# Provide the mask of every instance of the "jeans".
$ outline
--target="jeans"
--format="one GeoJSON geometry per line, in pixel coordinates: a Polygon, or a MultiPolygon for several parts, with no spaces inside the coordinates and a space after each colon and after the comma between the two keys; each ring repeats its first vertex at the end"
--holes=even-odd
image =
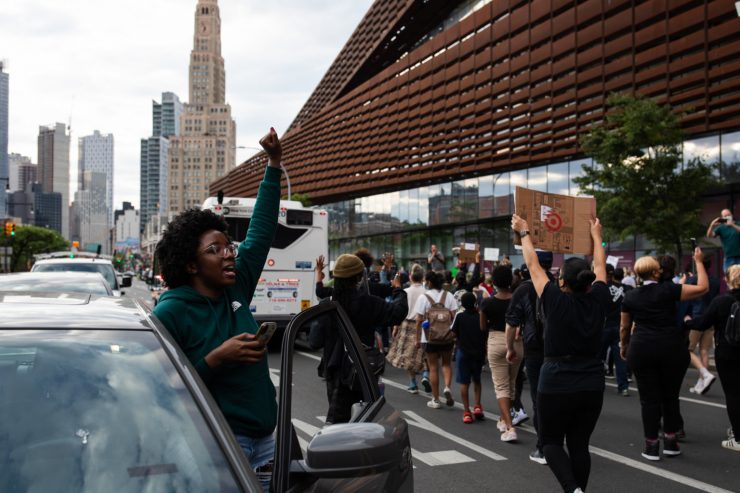
{"type": "Polygon", "coordinates": [[[537,397],[537,392],[539,381],[540,371],[544,361],[544,356],[540,355],[534,355],[526,354],[524,360],[524,364],[529,382],[530,394],[532,402],[532,416],[534,427],[538,431],[537,438],[537,449],[542,451],[542,445],[541,436],[539,432],[539,415],[537,397]]]}
{"type": "Polygon", "coordinates": [[[603,391],[581,391],[572,393],[554,394],[538,393],[538,402],[540,417],[540,428],[539,432],[542,436],[543,449],[548,465],[560,483],[564,492],[571,493],[578,487],[585,491],[590,473],[591,461],[589,451],[589,441],[600,414],[603,402],[603,391]],[[565,441],[569,450],[566,454],[563,445],[565,441]]]}
{"type": "Polygon", "coordinates": [[[733,265],[735,265],[740,264],[740,256],[726,256],[724,257],[723,268],[723,272],[725,272],[726,273],[729,268],[733,265]]]}
{"type": "Polygon", "coordinates": [[[242,449],[254,471],[265,493],[269,493],[275,449],[275,439],[273,433],[267,436],[260,438],[253,438],[242,435],[235,435],[238,443],[242,449]]]}
{"type": "Polygon", "coordinates": [[[663,430],[667,433],[674,433],[682,429],[682,419],[680,413],[679,392],[690,361],[688,351],[685,342],[681,339],[656,342],[650,341],[635,341],[631,342],[628,349],[628,363],[636,378],[640,398],[644,433],[645,439],[657,439],[662,417],[663,423],[663,430]]]}
{"type": "Polygon", "coordinates": [[[602,358],[606,363],[607,350],[610,350],[613,358],[617,382],[618,391],[628,390],[627,366],[626,362],[620,357],[619,342],[619,328],[605,328],[603,332],[602,345],[602,358]]]}

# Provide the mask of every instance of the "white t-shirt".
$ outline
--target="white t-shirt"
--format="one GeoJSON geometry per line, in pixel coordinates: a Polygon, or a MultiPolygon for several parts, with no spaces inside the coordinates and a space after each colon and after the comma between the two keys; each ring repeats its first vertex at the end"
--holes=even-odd
{"type": "Polygon", "coordinates": [[[415,319],[415,307],[419,297],[423,295],[426,290],[421,283],[417,285],[413,284],[404,290],[407,294],[407,298],[409,310],[407,314],[406,319],[415,319]]]}
{"type": "MultiPolygon", "coordinates": [[[[430,306],[430,302],[426,296],[419,296],[414,308],[414,315],[421,315],[423,318],[430,306]]],[[[447,292],[445,300],[445,307],[454,313],[458,307],[457,301],[452,293],[447,292]]],[[[439,302],[444,291],[434,290],[430,290],[423,294],[428,294],[435,302],[439,302]]]]}

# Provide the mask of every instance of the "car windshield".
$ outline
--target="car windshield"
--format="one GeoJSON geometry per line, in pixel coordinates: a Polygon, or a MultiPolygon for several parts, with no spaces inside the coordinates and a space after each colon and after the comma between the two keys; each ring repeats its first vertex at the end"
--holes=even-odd
{"type": "Polygon", "coordinates": [[[112,491],[119,492],[218,492],[238,489],[224,456],[181,378],[152,333],[133,331],[54,331],[0,330],[0,488],[2,492],[59,491],[62,484],[65,491],[88,492],[112,491]]]}
{"type": "Polygon", "coordinates": [[[110,264],[89,262],[60,262],[58,263],[52,263],[36,264],[33,269],[34,272],[63,272],[67,271],[90,272],[96,272],[101,273],[112,289],[118,289],[118,285],[114,269],[110,264]]]}
{"type": "Polygon", "coordinates": [[[72,279],[56,278],[51,279],[47,278],[41,279],[37,276],[30,278],[23,276],[16,276],[8,275],[6,276],[0,276],[0,291],[32,291],[55,292],[73,292],[105,296],[109,294],[103,279],[77,278],[72,279]]]}

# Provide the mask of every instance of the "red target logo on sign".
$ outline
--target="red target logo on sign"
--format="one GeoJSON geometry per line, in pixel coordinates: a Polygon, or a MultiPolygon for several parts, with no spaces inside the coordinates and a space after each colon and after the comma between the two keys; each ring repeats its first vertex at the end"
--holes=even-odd
{"type": "Polygon", "coordinates": [[[557,232],[561,229],[563,225],[563,221],[561,217],[556,210],[552,210],[548,211],[545,217],[544,224],[546,228],[549,232],[557,232]]]}

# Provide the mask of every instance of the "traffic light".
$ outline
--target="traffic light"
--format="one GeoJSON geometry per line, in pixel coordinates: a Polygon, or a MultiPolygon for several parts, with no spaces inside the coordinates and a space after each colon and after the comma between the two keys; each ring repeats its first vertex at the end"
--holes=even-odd
{"type": "Polygon", "coordinates": [[[17,225],[13,224],[12,223],[11,236],[15,236],[16,232],[15,229],[16,231],[16,226],[17,225]]]}
{"type": "Polygon", "coordinates": [[[5,236],[10,236],[13,234],[13,230],[14,226],[12,222],[6,221],[4,225],[4,232],[5,236]]]}

